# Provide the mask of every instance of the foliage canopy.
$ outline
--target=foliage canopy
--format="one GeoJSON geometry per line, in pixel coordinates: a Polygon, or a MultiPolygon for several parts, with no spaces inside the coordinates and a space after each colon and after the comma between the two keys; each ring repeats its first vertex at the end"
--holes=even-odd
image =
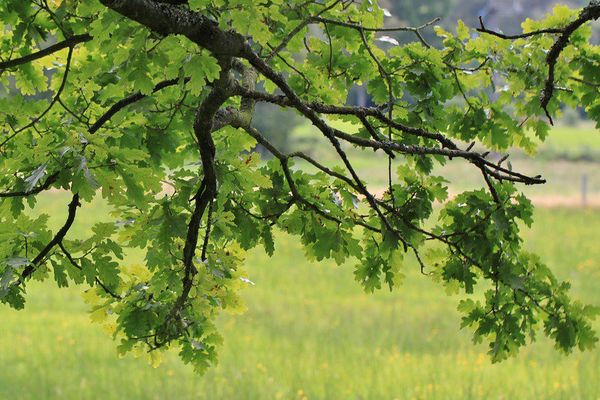
{"type": "Polygon", "coordinates": [[[220,310],[243,311],[237,290],[250,283],[242,267],[245,251],[261,244],[270,256],[274,251],[274,228],[298,235],[310,259],[356,260],[355,278],[368,291],[400,285],[402,260],[415,257],[425,274],[465,296],[459,305],[464,325],[473,328],[475,341],[487,340],[493,361],[504,359],[534,338],[539,324],[560,350],[589,349],[598,341],[590,323],[597,310],[569,299],[569,284],[558,281],[538,257],[523,250],[519,224],[532,224],[532,205],[517,189],[518,184],[544,184],[543,178],[513,171],[505,156],[493,162],[489,155],[516,146],[532,152],[563,104],[582,107],[600,124],[600,48],[590,44],[590,22],[600,18],[600,5],[596,0],[578,11],[559,6],[542,21],[525,20],[522,35],[509,36],[486,29],[484,22],[474,31],[460,21],[455,33],[434,26],[435,20],[418,27],[382,28],[386,12],[372,1],[126,0],[75,1],[47,0],[4,0],[0,6],[0,78],[3,88],[1,103],[0,175],[0,300],[15,308],[24,307],[27,282],[52,277],[61,288],[73,282],[91,286],[85,293],[95,319],[111,326],[120,351],[148,351],[153,362],[164,349],[178,347],[182,359],[201,371],[216,361],[216,348],[221,340],[213,322],[220,310]],[[329,167],[301,152],[283,153],[252,125],[255,104],[262,102],[292,109],[315,126],[328,141],[343,167],[329,167]],[[456,157],[481,172],[482,188],[448,199],[447,180],[431,171],[456,157]],[[345,150],[347,144],[385,155],[373,160],[389,170],[389,184],[382,195],[367,187],[345,150]],[[47,225],[48,216],[30,217],[25,208],[35,208],[36,196],[52,188],[72,192],[62,226],[53,233],[47,225]],[[87,205],[99,195],[114,208],[112,223],[97,223],[90,238],[74,238],[67,235],[81,213],[94,213],[87,205]],[[345,106],[350,88],[362,82],[378,107],[345,106]],[[127,265],[125,255],[132,247],[144,250],[144,264],[127,265]],[[386,34],[394,30],[416,34],[417,42],[401,44],[386,34]],[[433,48],[421,33],[433,28],[444,44],[433,48]],[[353,123],[360,128],[349,134],[331,124],[337,120],[353,123]],[[262,162],[255,149],[258,142],[274,157],[262,162]],[[294,167],[295,159],[312,164],[317,173],[294,167]],[[476,285],[486,291],[481,300],[475,294],[476,285]],[[440,214],[433,214],[435,202],[443,203],[440,214]]]}

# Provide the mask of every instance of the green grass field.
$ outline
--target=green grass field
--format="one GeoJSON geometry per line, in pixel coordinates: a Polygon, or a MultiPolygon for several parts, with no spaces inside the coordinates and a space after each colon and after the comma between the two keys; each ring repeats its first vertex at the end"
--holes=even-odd
{"type": "MultiPolygon", "coordinates": [[[[352,265],[338,267],[329,263],[315,264],[306,262],[296,240],[279,234],[277,254],[269,260],[261,251],[252,252],[247,263],[249,278],[257,284],[243,292],[249,309],[243,316],[224,315],[219,322],[226,341],[220,351],[220,364],[202,377],[195,375],[171,353],[159,368],[153,369],[142,359],[117,357],[114,343],[100,326],[91,324],[77,288],[57,289],[50,282],[29,284],[28,306],[22,312],[0,307],[0,399],[416,399],[600,399],[600,350],[566,356],[557,353],[550,342],[543,340],[525,349],[518,357],[497,365],[490,364],[485,346],[472,345],[469,331],[460,331],[456,298],[446,296],[443,290],[418,273],[416,265],[407,262],[405,285],[393,293],[384,291],[371,295],[364,294],[352,278],[352,265]]],[[[533,230],[526,233],[527,247],[541,254],[559,276],[572,282],[574,296],[586,302],[600,304],[600,247],[598,241],[600,214],[597,210],[539,209],[533,230]]],[[[59,221],[63,217],[66,197],[52,193],[39,205],[59,221]]],[[[88,225],[106,209],[100,204],[91,212],[80,212],[88,225]]],[[[80,226],[72,235],[80,235],[87,228],[80,226]]]]}
{"type": "Polygon", "coordinates": [[[553,128],[545,143],[542,145],[542,151],[550,151],[559,154],[575,155],[585,153],[593,154],[597,156],[600,154],[600,129],[595,128],[593,123],[587,122],[572,126],[559,125],[553,128]]]}

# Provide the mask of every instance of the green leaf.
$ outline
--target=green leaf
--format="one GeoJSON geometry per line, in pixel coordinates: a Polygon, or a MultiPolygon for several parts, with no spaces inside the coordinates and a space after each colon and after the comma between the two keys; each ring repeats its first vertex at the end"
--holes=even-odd
{"type": "Polygon", "coordinates": [[[212,82],[219,77],[219,73],[221,69],[216,59],[205,52],[192,55],[183,67],[186,75],[190,77],[190,81],[189,85],[190,91],[193,95],[199,95],[205,87],[208,82],[212,82]]]}

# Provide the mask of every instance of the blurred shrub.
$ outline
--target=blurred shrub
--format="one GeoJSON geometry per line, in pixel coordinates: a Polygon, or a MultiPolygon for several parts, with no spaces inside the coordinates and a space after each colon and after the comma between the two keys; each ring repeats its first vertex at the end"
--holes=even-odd
{"type": "Polygon", "coordinates": [[[291,149],[292,137],[292,132],[303,120],[296,112],[286,109],[282,109],[277,106],[269,104],[259,103],[256,107],[256,112],[253,121],[253,126],[259,130],[274,145],[281,151],[287,152],[291,149]]]}
{"type": "Polygon", "coordinates": [[[572,127],[573,127],[577,125],[581,122],[582,118],[580,113],[578,110],[570,108],[565,108],[567,109],[563,110],[562,115],[561,122],[567,126],[572,127]]]}

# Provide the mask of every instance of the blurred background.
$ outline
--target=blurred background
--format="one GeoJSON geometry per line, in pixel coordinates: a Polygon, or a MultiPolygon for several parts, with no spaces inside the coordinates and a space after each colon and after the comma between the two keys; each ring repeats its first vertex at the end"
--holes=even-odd
{"type": "MultiPolygon", "coordinates": [[[[118,358],[113,340],[99,325],[91,323],[79,288],[57,289],[52,282],[30,284],[27,309],[19,312],[0,306],[0,399],[417,399],[600,399],[600,351],[562,355],[546,339],[524,349],[516,358],[492,366],[485,345],[471,343],[469,331],[461,330],[457,309],[458,297],[447,295],[441,287],[420,274],[417,265],[408,260],[404,266],[405,285],[391,293],[383,291],[367,296],[353,279],[353,263],[342,266],[307,261],[295,239],[279,234],[275,256],[268,258],[261,249],[250,253],[247,265],[250,280],[256,284],[243,292],[249,310],[244,315],[223,315],[219,322],[224,338],[218,366],[199,378],[172,353],[159,368],[151,369],[144,358],[118,358]]],[[[534,175],[543,174],[549,181],[542,187],[522,188],[537,204],[534,228],[523,231],[527,248],[541,255],[558,277],[572,282],[574,297],[588,303],[600,304],[600,139],[600,131],[579,111],[567,111],[533,158],[516,150],[510,154],[514,168],[534,175]]],[[[434,1],[387,0],[382,2],[394,17],[387,18],[390,25],[417,25],[443,15],[442,25],[451,28],[459,18],[470,26],[477,26],[477,16],[484,16],[487,26],[509,33],[519,32],[522,19],[544,15],[556,2],[544,0],[456,0],[434,1]]],[[[333,156],[319,145],[312,127],[294,115],[261,106],[256,125],[284,149],[303,149],[333,163],[333,156]]],[[[443,168],[455,192],[482,185],[465,163],[456,161],[443,168]]],[[[373,162],[374,152],[354,153],[356,164],[372,186],[385,186],[386,172],[373,162]]],[[[37,209],[51,215],[58,226],[68,199],[63,193],[46,193],[37,209]]],[[[87,233],[98,219],[110,220],[108,206],[99,200],[94,205],[95,213],[83,213],[73,237],[87,233]]],[[[579,7],[586,1],[561,1],[579,7]]]]}

